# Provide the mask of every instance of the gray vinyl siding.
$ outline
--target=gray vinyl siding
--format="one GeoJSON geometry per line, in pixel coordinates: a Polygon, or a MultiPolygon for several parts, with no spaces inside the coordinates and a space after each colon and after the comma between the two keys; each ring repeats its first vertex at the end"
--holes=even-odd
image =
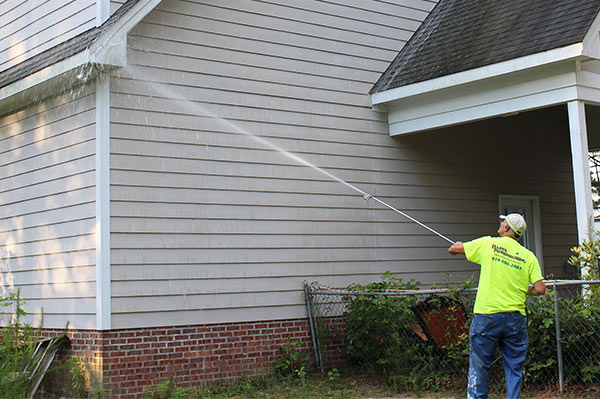
{"type": "MultiPolygon", "coordinates": [[[[111,260],[113,328],[299,317],[303,317],[302,280],[341,285],[376,279],[387,269],[409,273],[428,266],[419,247],[428,247],[441,258],[445,245],[420,231],[391,212],[364,201],[361,195],[251,138],[254,133],[353,184],[388,196],[410,174],[398,173],[397,146],[389,136],[385,114],[372,110],[367,92],[435,3],[428,1],[352,1],[169,1],[162,2],[129,36],[129,66],[115,73],[111,85],[111,260]]],[[[418,207],[419,201],[408,200],[402,206],[418,207]]]]}
{"type": "Polygon", "coordinates": [[[43,311],[45,328],[64,328],[68,322],[71,328],[95,328],[95,128],[94,93],[80,89],[46,100],[0,118],[0,286],[3,293],[20,291],[27,303],[24,309],[32,315],[32,321],[38,322],[43,311]]]}
{"type": "Polygon", "coordinates": [[[95,26],[96,10],[96,0],[49,0],[45,1],[29,0],[7,0],[0,3],[0,72],[75,36],[95,26]]]}

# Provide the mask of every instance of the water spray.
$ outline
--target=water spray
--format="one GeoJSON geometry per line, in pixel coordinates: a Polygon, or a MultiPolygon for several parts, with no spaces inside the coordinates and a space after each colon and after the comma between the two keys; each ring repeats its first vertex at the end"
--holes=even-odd
{"type": "Polygon", "coordinates": [[[246,131],[233,123],[222,118],[216,117],[226,124],[240,133],[247,135],[251,137],[265,146],[270,148],[285,155],[299,163],[309,167],[354,190],[360,193],[366,201],[371,199],[401,215],[452,244],[457,243],[435,230],[409,215],[378,198],[370,194],[350,183],[317,166],[302,158],[278,146],[263,138],[246,131]]]}
{"type": "Polygon", "coordinates": [[[178,98],[198,108],[201,114],[210,118],[217,119],[237,132],[246,136],[250,137],[264,146],[276,151],[292,159],[300,164],[307,166],[319,172],[361,194],[366,201],[372,199],[378,203],[392,210],[438,236],[452,244],[457,243],[452,240],[402,211],[390,205],[378,198],[370,194],[350,183],[319,167],[300,157],[276,145],[269,141],[246,130],[234,123],[226,119],[220,117],[216,115],[195,103],[180,97],[167,87],[163,85],[163,91],[168,91],[173,97],[178,98]]]}

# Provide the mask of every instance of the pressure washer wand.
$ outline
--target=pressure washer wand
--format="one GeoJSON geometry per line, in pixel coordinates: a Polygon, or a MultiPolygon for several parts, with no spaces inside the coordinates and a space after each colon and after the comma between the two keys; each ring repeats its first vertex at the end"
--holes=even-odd
{"type": "Polygon", "coordinates": [[[398,213],[408,219],[442,238],[452,244],[457,243],[414,218],[398,209],[375,197],[350,183],[307,161],[297,156],[279,148],[270,143],[269,144],[270,147],[275,148],[301,163],[310,167],[322,173],[356,191],[362,194],[364,199],[367,200],[372,199],[384,206],[398,213]]]}
{"type": "Polygon", "coordinates": [[[365,200],[373,199],[388,208],[398,213],[412,221],[449,242],[455,245],[455,242],[433,229],[424,224],[412,217],[366,192],[329,172],[286,150],[259,136],[257,136],[229,121],[211,113],[205,112],[203,114],[220,120],[227,125],[232,127],[235,131],[248,136],[267,147],[279,152],[303,165],[307,166],[324,174],[333,179],[362,194],[365,200]]]}
{"type": "Polygon", "coordinates": [[[366,200],[372,199],[390,209],[400,214],[415,223],[435,234],[452,244],[457,243],[435,230],[426,225],[414,218],[398,209],[375,197],[368,193],[364,193],[362,197],[366,200]]]}

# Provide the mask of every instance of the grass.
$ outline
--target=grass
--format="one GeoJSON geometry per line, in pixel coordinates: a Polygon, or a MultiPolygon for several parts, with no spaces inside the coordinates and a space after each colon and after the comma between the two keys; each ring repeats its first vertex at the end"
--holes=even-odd
{"type": "MultiPolygon", "coordinates": [[[[168,381],[147,390],[144,399],[242,399],[251,398],[274,399],[308,399],[333,398],[356,399],[379,398],[414,399],[459,399],[465,396],[465,391],[455,391],[419,394],[415,393],[398,392],[384,382],[374,381],[372,377],[362,377],[354,375],[341,375],[335,370],[325,374],[310,374],[303,378],[281,378],[274,375],[241,379],[235,382],[221,385],[208,385],[200,387],[188,388],[179,387],[168,381]]],[[[588,392],[581,390],[560,396],[557,392],[551,390],[534,392],[526,391],[522,392],[522,399],[591,399],[598,398],[598,391],[591,392],[588,386],[588,392]]],[[[492,392],[489,399],[504,399],[506,394],[499,392],[492,392]]]]}
{"type": "Polygon", "coordinates": [[[392,393],[389,387],[353,377],[342,377],[336,371],[321,375],[309,375],[302,379],[295,379],[279,378],[275,376],[269,376],[250,378],[244,378],[234,383],[193,388],[180,388],[171,382],[167,381],[146,391],[144,398],[149,399],[188,399],[205,398],[209,399],[226,398],[230,399],[253,398],[273,399],[278,398],[301,398],[306,399],[329,398],[375,398],[390,397],[392,393]]]}

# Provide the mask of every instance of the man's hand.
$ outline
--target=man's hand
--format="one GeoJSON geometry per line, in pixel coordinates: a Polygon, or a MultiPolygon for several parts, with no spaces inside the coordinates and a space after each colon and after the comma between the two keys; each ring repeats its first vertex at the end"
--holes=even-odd
{"type": "Polygon", "coordinates": [[[462,242],[458,241],[450,247],[448,248],[448,252],[453,255],[460,254],[465,254],[465,252],[464,247],[462,242]]]}
{"type": "Polygon", "coordinates": [[[542,281],[544,280],[540,280],[536,282],[531,286],[529,286],[527,293],[527,295],[535,296],[544,295],[546,290],[546,288],[545,283],[542,281]]]}

